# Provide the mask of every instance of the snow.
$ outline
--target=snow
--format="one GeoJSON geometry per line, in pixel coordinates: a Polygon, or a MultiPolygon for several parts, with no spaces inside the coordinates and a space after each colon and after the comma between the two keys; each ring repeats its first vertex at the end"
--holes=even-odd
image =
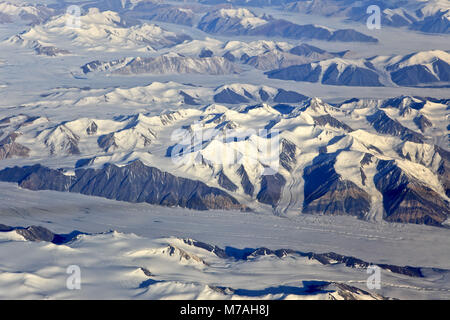
{"type": "Polygon", "coordinates": [[[0,12],[10,15],[13,15],[18,16],[18,15],[27,13],[28,14],[38,15],[39,11],[34,7],[29,5],[23,4],[14,4],[10,2],[0,2],[0,12]]]}
{"type": "MultiPolygon", "coordinates": [[[[165,47],[174,45],[183,41],[176,39],[181,35],[176,33],[168,31],[156,25],[145,23],[140,25],[125,27],[124,22],[117,12],[107,11],[100,12],[97,8],[91,8],[85,15],[80,16],[80,27],[71,27],[67,22],[74,18],[68,13],[54,17],[44,24],[31,27],[26,31],[20,34],[20,38],[27,44],[30,42],[39,42],[48,45],[53,45],[57,43],[63,48],[68,48],[70,51],[79,52],[81,47],[89,51],[105,51],[114,52],[126,50],[144,51],[153,51],[157,48],[165,47]]],[[[16,36],[9,39],[9,42],[17,42],[16,36]]]]}
{"type": "Polygon", "coordinates": [[[428,1],[420,0],[426,4],[419,10],[423,13],[425,17],[434,15],[439,12],[447,12],[447,15],[448,14],[450,7],[450,5],[447,0],[434,0],[428,1]]]}
{"type": "Polygon", "coordinates": [[[407,66],[418,65],[425,64],[423,65],[428,65],[435,61],[435,60],[440,59],[445,62],[450,63],[450,53],[440,50],[433,50],[429,51],[424,51],[416,53],[408,57],[394,57],[391,61],[392,64],[396,64],[397,68],[402,68],[407,66]],[[400,60],[397,62],[395,61],[400,60]]]}
{"type": "MultiPolygon", "coordinates": [[[[450,269],[448,229],[419,225],[394,224],[383,221],[383,198],[372,182],[377,173],[376,162],[363,166],[367,184],[362,184],[359,170],[363,153],[371,153],[376,160],[393,160],[407,174],[419,180],[447,199],[438,171],[441,158],[435,151],[434,144],[448,150],[448,104],[418,97],[448,98],[448,88],[395,88],[383,72],[383,88],[355,88],[269,79],[259,70],[239,63],[239,74],[216,75],[196,74],[121,75],[109,72],[139,57],[188,57],[187,66],[192,67],[203,49],[209,49],[220,59],[228,51],[238,59],[245,53],[251,57],[273,52],[285,52],[302,43],[294,40],[208,35],[193,27],[147,22],[129,26],[118,12],[92,9],[82,16],[80,29],[67,28],[67,14],[53,16],[44,23],[26,26],[19,21],[0,26],[0,93],[0,119],[14,116],[0,126],[0,140],[12,131],[20,134],[16,141],[31,150],[28,158],[3,159],[0,168],[37,164],[63,169],[64,174],[73,176],[75,163],[82,158],[93,158],[90,168],[98,168],[108,162],[121,166],[137,159],[178,176],[199,180],[218,188],[218,173],[222,172],[240,188],[232,195],[240,202],[252,208],[254,212],[214,211],[205,212],[115,201],[75,194],[24,190],[14,184],[0,183],[0,223],[15,226],[41,225],[59,233],[69,233],[75,230],[90,233],[64,245],[27,241],[15,232],[0,232],[0,255],[9,257],[0,262],[0,298],[39,299],[119,298],[160,299],[248,299],[247,295],[217,290],[217,286],[251,291],[257,299],[326,299],[327,295],[305,295],[280,293],[273,289],[283,285],[300,289],[307,280],[339,281],[365,289],[366,270],[350,269],[340,265],[323,266],[303,258],[263,256],[245,261],[224,261],[202,249],[188,245],[180,239],[189,238],[226,248],[289,248],[302,251],[335,252],[374,262],[450,269]],[[362,219],[302,214],[304,191],[303,171],[319,153],[319,147],[326,147],[328,153],[339,152],[334,169],[343,179],[352,181],[371,196],[371,211],[362,219]],[[271,141],[254,133],[270,124],[285,139],[296,146],[296,160],[290,172],[280,167],[280,173],[288,180],[276,208],[255,201],[255,196],[259,191],[263,165],[277,165],[265,145],[271,141]],[[403,108],[411,102],[424,102],[423,108],[400,116],[400,110],[391,106],[382,110],[406,127],[418,131],[413,117],[424,115],[434,124],[424,132],[425,144],[406,142],[397,137],[378,134],[365,118],[383,105],[384,99],[404,95],[403,108]],[[246,111],[247,104],[231,106],[214,103],[213,96],[226,88],[244,96],[246,91],[256,97],[262,88],[273,99],[279,88],[295,91],[314,98],[285,115],[273,108],[273,103],[265,103],[246,111]],[[201,149],[185,155],[189,161],[175,163],[166,155],[168,147],[178,143],[171,134],[182,128],[225,131],[227,122],[236,126],[235,132],[248,140],[225,142],[218,137],[202,144],[201,149]],[[67,267],[72,264],[82,266],[83,287],[81,291],[66,289],[67,267]],[[313,117],[328,114],[356,130],[349,133],[331,126],[316,126],[313,117]],[[242,163],[255,187],[255,194],[252,198],[244,193],[237,170],[242,163]],[[79,67],[94,60],[120,62],[104,65],[105,72],[82,74],[79,67]],[[36,45],[53,46],[71,53],[52,57],[34,55],[36,45]],[[112,134],[118,147],[99,148],[98,138],[112,134]],[[198,106],[186,105],[181,91],[193,97],[198,106]],[[336,107],[330,105],[351,98],[363,99],[336,107]],[[80,154],[68,154],[71,142],[77,144],[80,154]],[[151,282],[142,270],[143,266],[156,275],[151,282]],[[95,122],[98,130],[91,135],[85,130],[95,122]],[[199,155],[211,162],[206,165],[195,161],[199,155]],[[236,164],[235,154],[245,155],[236,164]],[[38,117],[28,123],[25,115],[38,117]],[[174,255],[169,254],[169,245],[175,247],[174,255]],[[188,261],[182,252],[192,256],[188,261]]],[[[353,28],[381,39],[377,44],[312,41],[307,43],[333,52],[351,49],[350,59],[338,58],[315,62],[324,67],[337,62],[340,72],[348,66],[363,67],[368,60],[381,72],[388,66],[404,67],[419,64],[429,66],[437,59],[450,62],[448,35],[424,35],[399,28],[384,27],[372,34],[365,27],[341,22],[335,17],[322,18],[268,8],[219,9],[220,14],[251,29],[266,23],[263,13],[297,22],[327,25],[328,29],[353,28]]],[[[420,279],[383,272],[381,294],[396,298],[449,299],[449,276],[432,274],[420,279]]],[[[19,17],[24,12],[40,15],[34,1],[0,2],[0,12],[19,17]]],[[[446,8],[448,1],[436,0],[417,5],[426,16],[446,8]]],[[[403,15],[403,9],[384,13],[403,15]]],[[[184,11],[198,12],[199,7],[193,7],[184,11]]],[[[129,5],[134,6],[141,0],[132,0],[129,5]]]]}
{"type": "MultiPolygon", "coordinates": [[[[0,233],[0,252],[4,255],[11,251],[16,253],[0,263],[2,288],[9,288],[8,297],[64,299],[73,298],[114,298],[134,298],[151,299],[184,297],[209,299],[246,297],[215,294],[206,287],[223,286],[237,289],[258,290],[283,285],[302,286],[302,280],[336,280],[365,288],[366,271],[336,265],[323,266],[305,258],[289,256],[282,259],[266,256],[244,262],[225,261],[202,249],[187,245],[179,238],[191,238],[211,244],[237,248],[267,246],[273,249],[282,248],[320,252],[332,251],[378,262],[428,266],[433,262],[433,266],[449,268],[450,263],[446,254],[448,246],[448,231],[424,226],[391,224],[379,222],[365,222],[351,218],[310,216],[282,218],[267,214],[211,211],[206,213],[188,210],[164,208],[141,204],[130,204],[72,194],[63,194],[49,191],[17,193],[10,184],[0,183],[1,193],[2,222],[14,225],[40,224],[57,232],[70,233],[73,229],[96,234],[79,236],[67,245],[58,246],[43,242],[29,243],[11,233],[0,233]],[[82,291],[67,290],[65,286],[67,277],[66,268],[73,264],[82,267],[82,291]],[[169,256],[166,249],[169,244],[200,259],[185,260],[178,255],[169,256]],[[149,278],[140,270],[142,266],[154,274],[148,286],[139,287],[149,278]],[[14,199],[14,210],[2,199],[10,199],[14,199]],[[32,198],[35,204],[32,209],[27,204],[32,198]],[[117,231],[107,232],[113,226],[117,231]],[[123,220],[124,210],[128,218],[123,220]]],[[[382,272],[382,294],[393,297],[442,298],[448,295],[448,282],[432,278],[413,278],[382,272]]],[[[266,296],[261,294],[255,298],[282,298],[276,295],[266,296]]],[[[294,295],[290,297],[302,300],[303,296],[294,295]]]]}

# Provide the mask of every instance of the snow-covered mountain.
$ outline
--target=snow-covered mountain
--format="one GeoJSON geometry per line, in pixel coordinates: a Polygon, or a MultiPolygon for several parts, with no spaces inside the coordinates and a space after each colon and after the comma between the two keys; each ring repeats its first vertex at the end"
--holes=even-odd
{"type": "MultiPolygon", "coordinates": [[[[423,85],[444,83],[448,83],[450,80],[450,54],[447,52],[438,50],[437,50],[414,53],[404,56],[396,56],[389,59],[387,63],[386,70],[390,72],[391,79],[395,84],[406,86],[423,85]]],[[[374,63],[378,62],[378,59],[374,59],[374,63]]]]}
{"type": "MultiPolygon", "coordinates": [[[[175,299],[234,299],[312,299],[335,300],[383,300],[388,298],[368,290],[355,279],[364,279],[368,263],[357,258],[341,256],[333,253],[321,254],[284,249],[272,250],[265,248],[225,250],[217,246],[191,239],[169,238],[152,239],[114,231],[96,234],[83,233],[78,231],[67,234],[58,234],[39,226],[15,228],[0,224],[0,250],[14,250],[15,254],[5,264],[14,268],[21,256],[27,256],[28,260],[21,262],[22,270],[31,270],[18,273],[4,272],[0,282],[3,288],[15,286],[31,276],[35,285],[22,285],[19,289],[1,293],[0,298],[38,298],[43,294],[52,299],[62,299],[79,298],[80,292],[87,299],[98,298],[97,289],[105,293],[104,298],[175,299]],[[63,278],[68,264],[82,266],[82,290],[67,290],[63,278]],[[57,258],[58,264],[51,269],[51,277],[44,277],[49,271],[42,262],[50,259],[49,254],[57,258]],[[271,264],[278,268],[278,276],[266,271],[271,264]],[[340,278],[340,281],[328,281],[330,277],[340,278]],[[233,272],[233,276],[228,275],[229,270],[233,272]],[[89,262],[98,261],[95,265],[89,262]],[[264,284],[259,283],[264,278],[264,284]]],[[[413,279],[425,272],[431,280],[434,271],[419,268],[384,265],[379,265],[388,272],[392,270],[391,282],[400,283],[403,276],[413,279]]],[[[448,270],[440,270],[440,274],[447,275],[448,270]]]]}
{"type": "MultiPolygon", "coordinates": [[[[236,198],[231,201],[256,210],[255,201],[272,207],[275,212],[286,214],[312,213],[336,215],[354,215],[359,217],[436,225],[444,224],[449,213],[448,202],[450,183],[448,178],[449,154],[445,147],[447,102],[405,97],[390,100],[366,101],[351,101],[335,107],[316,99],[310,99],[298,93],[267,87],[236,84],[217,88],[211,93],[215,102],[207,107],[190,107],[155,116],[141,114],[116,117],[112,119],[102,118],[79,119],[55,124],[46,119],[27,116],[3,120],[4,137],[2,141],[3,158],[34,158],[46,150],[50,158],[71,157],[72,169],[79,168],[75,176],[65,176],[57,170],[38,167],[5,169],[0,175],[3,181],[15,181],[25,188],[78,192],[131,201],[147,201],[145,197],[131,200],[132,193],[118,190],[106,195],[102,189],[83,187],[84,171],[91,167],[98,168],[98,175],[102,177],[112,164],[120,164],[113,169],[128,179],[135,176],[128,168],[138,161],[141,170],[159,170],[195,180],[199,180],[236,198]],[[252,128],[266,129],[267,133],[260,133],[252,128]],[[251,100],[259,104],[248,106],[251,100]]],[[[173,203],[151,198],[150,203],[169,205],[173,203]]],[[[141,175],[140,184],[150,183],[141,175]]],[[[218,204],[212,204],[210,208],[217,208],[218,204]]],[[[223,202],[222,208],[230,207],[223,202]]],[[[175,188],[172,192],[181,192],[175,188]]]]}
{"type": "Polygon", "coordinates": [[[0,299],[137,299],[449,299],[450,155],[449,134],[450,86],[449,4],[447,0],[362,1],[338,0],[200,0],[186,1],[132,0],[66,1],[0,0],[0,256],[9,258],[0,260],[0,299]],[[68,265],[78,265],[82,271],[81,290],[66,290],[68,265]],[[381,8],[381,29],[365,28],[370,4],[381,8]],[[380,271],[380,288],[368,284],[371,269],[380,271]]]}
{"type": "Polygon", "coordinates": [[[406,55],[388,56],[390,57],[380,56],[367,59],[356,59],[335,58],[299,65],[295,65],[266,72],[269,78],[311,82],[319,82],[323,84],[353,86],[381,86],[385,85],[412,86],[447,86],[450,79],[450,56],[448,52],[440,50],[432,50],[413,53],[406,55]]]}
{"type": "Polygon", "coordinates": [[[191,38],[185,34],[170,32],[154,24],[131,25],[121,17],[118,13],[111,11],[107,11],[101,12],[97,9],[93,8],[79,18],[80,27],[75,27],[68,25],[68,21],[73,18],[68,13],[53,17],[43,25],[36,25],[25,31],[8,39],[9,43],[27,46],[34,48],[37,43],[46,46],[64,46],[62,49],[78,51],[78,47],[84,48],[90,51],[115,51],[129,49],[143,51],[154,51],[161,48],[173,46],[191,38]]]}
{"type": "Polygon", "coordinates": [[[39,4],[21,3],[6,1],[0,1],[0,24],[6,24],[18,22],[24,22],[32,24],[37,24],[42,22],[46,20],[53,15],[54,15],[55,11],[44,4],[39,4]]]}
{"type": "Polygon", "coordinates": [[[316,47],[304,43],[297,45],[287,42],[259,40],[248,42],[233,40],[224,43],[211,38],[206,38],[205,41],[191,41],[178,45],[171,49],[174,52],[188,56],[205,57],[206,53],[210,56],[220,56],[225,58],[231,62],[246,64],[260,70],[270,70],[322,60],[328,59],[334,57],[344,57],[348,52],[342,52],[332,53],[316,47]]]}
{"type": "MultiPolygon", "coordinates": [[[[448,34],[450,31],[450,6],[446,0],[435,0],[431,1],[411,0],[399,2],[397,1],[384,0],[376,2],[381,10],[381,21],[382,25],[397,27],[407,27],[413,30],[430,33],[439,33],[448,34]]],[[[370,15],[366,12],[367,8],[375,3],[368,1],[360,1],[356,3],[354,1],[318,0],[300,1],[286,2],[285,6],[287,10],[295,10],[302,13],[313,14],[328,16],[341,16],[353,21],[360,22],[365,22],[370,15]]]]}
{"type": "Polygon", "coordinates": [[[382,86],[377,71],[369,62],[362,59],[358,60],[353,60],[337,58],[306,64],[292,66],[276,70],[270,71],[266,73],[269,78],[300,81],[315,82],[319,82],[323,84],[332,85],[359,86],[382,86]]]}
{"type": "Polygon", "coordinates": [[[228,60],[222,57],[215,57],[197,58],[187,57],[174,53],[170,53],[155,57],[144,57],[128,58],[107,62],[93,61],[81,67],[83,72],[86,73],[97,71],[109,72],[115,74],[198,74],[213,75],[234,74],[240,72],[240,68],[228,60]]]}
{"type": "Polygon", "coordinates": [[[268,37],[281,37],[291,39],[313,39],[350,42],[354,41],[359,42],[377,42],[377,39],[359,32],[352,29],[344,29],[332,30],[326,27],[314,25],[299,25],[283,19],[275,19],[272,17],[263,16],[259,17],[249,10],[240,8],[238,9],[221,9],[207,13],[198,24],[198,28],[203,31],[214,34],[235,35],[261,36],[268,37]]]}
{"type": "MultiPolygon", "coordinates": [[[[414,0],[400,1],[382,0],[376,2],[376,5],[380,7],[381,13],[381,21],[382,25],[393,27],[407,27],[412,30],[429,33],[437,33],[448,34],[450,31],[450,6],[447,0],[434,0],[430,1],[414,0]]],[[[367,0],[356,2],[352,0],[320,0],[300,1],[278,0],[204,0],[200,2],[210,4],[231,3],[238,6],[242,6],[250,8],[262,6],[269,7],[283,7],[286,11],[304,14],[331,17],[338,17],[359,23],[365,23],[370,15],[367,11],[367,8],[375,3],[367,0]]]]}

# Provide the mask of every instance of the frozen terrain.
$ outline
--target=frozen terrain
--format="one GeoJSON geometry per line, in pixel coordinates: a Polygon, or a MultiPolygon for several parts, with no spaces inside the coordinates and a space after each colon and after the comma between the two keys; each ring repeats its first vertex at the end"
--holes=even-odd
{"type": "Polygon", "coordinates": [[[319,0],[309,1],[170,1],[50,1],[0,0],[0,245],[0,299],[436,299],[450,299],[450,150],[449,137],[450,95],[450,4],[446,1],[380,1],[381,29],[366,28],[368,1],[360,1],[350,10],[352,1],[319,0]],[[68,266],[81,267],[81,290],[67,289],[68,266]],[[375,289],[366,286],[371,264],[381,268],[381,288],[375,289]]]}

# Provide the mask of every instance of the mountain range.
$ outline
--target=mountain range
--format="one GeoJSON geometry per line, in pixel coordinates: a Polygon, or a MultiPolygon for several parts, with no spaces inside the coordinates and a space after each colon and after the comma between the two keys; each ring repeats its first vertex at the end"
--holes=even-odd
{"type": "Polygon", "coordinates": [[[352,215],[361,218],[434,225],[440,225],[448,218],[450,183],[448,171],[450,158],[445,146],[447,128],[442,117],[448,108],[448,101],[431,101],[424,98],[403,97],[377,101],[353,100],[334,106],[296,93],[271,88],[234,85],[217,89],[213,104],[204,109],[188,108],[156,116],[140,114],[110,119],[81,119],[55,124],[41,117],[24,116],[3,119],[1,147],[3,158],[32,158],[46,150],[50,157],[72,156],[73,168],[17,167],[0,170],[0,180],[16,182],[25,188],[78,192],[128,201],[145,201],[169,206],[178,205],[190,207],[177,196],[187,191],[192,197],[201,184],[203,198],[210,199],[206,192],[219,195],[219,200],[207,200],[210,204],[193,208],[249,208],[255,210],[254,201],[270,206],[274,212],[285,214],[301,214],[352,215]],[[214,135],[199,145],[184,145],[184,140],[173,143],[173,130],[214,135]],[[153,195],[148,199],[139,189],[159,179],[148,180],[147,176],[154,177],[156,173],[168,177],[167,191],[157,189],[160,196],[153,195]],[[266,137],[251,130],[254,122],[260,127],[280,133],[266,137]],[[265,149],[265,144],[271,145],[278,140],[279,159],[274,162],[273,155],[265,149]],[[188,188],[176,179],[191,177],[202,182],[188,182],[194,185],[188,188]],[[123,192],[123,182],[133,178],[133,192],[123,192]],[[278,166],[278,172],[267,175],[264,168],[278,166]],[[97,180],[84,178],[88,173],[95,176],[97,180]],[[248,107],[249,102],[265,101],[248,107]],[[149,172],[137,174],[133,170],[149,172]],[[107,177],[117,176],[111,182],[107,177]],[[236,137],[223,140],[223,136],[236,137]]]}

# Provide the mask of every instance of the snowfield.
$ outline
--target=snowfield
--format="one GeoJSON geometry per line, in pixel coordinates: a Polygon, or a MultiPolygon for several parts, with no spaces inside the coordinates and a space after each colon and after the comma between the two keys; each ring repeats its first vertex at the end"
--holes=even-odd
{"type": "Polygon", "coordinates": [[[447,254],[449,243],[448,230],[425,226],[394,224],[383,222],[366,222],[351,218],[306,215],[288,218],[274,216],[269,212],[257,214],[251,213],[215,211],[201,212],[190,210],[164,208],[142,204],[131,204],[83,196],[45,191],[34,192],[21,190],[7,183],[0,183],[1,196],[2,224],[14,226],[41,225],[59,234],[69,234],[76,230],[91,235],[81,235],[62,245],[45,242],[28,242],[14,232],[0,232],[0,252],[11,258],[1,262],[0,284],[10,289],[2,292],[2,298],[74,299],[89,298],[194,299],[329,299],[331,294],[308,296],[301,289],[310,281],[333,281],[357,287],[372,294],[401,299],[449,299],[449,273],[427,275],[423,278],[405,276],[382,270],[381,290],[369,290],[366,285],[368,275],[365,269],[349,268],[342,264],[322,265],[316,261],[290,254],[281,259],[273,255],[261,256],[247,260],[219,259],[215,254],[187,245],[181,239],[189,238],[232,251],[236,249],[267,247],[271,249],[291,249],[306,252],[334,252],[373,262],[450,269],[450,261],[447,254]],[[71,265],[79,265],[82,271],[82,290],[71,290],[66,289],[67,268],[71,265]],[[187,260],[178,253],[170,255],[167,248],[170,244],[196,257],[187,260]],[[216,290],[217,286],[231,288],[239,293],[226,293],[216,290]],[[148,269],[153,276],[147,277],[141,268],[148,269]]]}

